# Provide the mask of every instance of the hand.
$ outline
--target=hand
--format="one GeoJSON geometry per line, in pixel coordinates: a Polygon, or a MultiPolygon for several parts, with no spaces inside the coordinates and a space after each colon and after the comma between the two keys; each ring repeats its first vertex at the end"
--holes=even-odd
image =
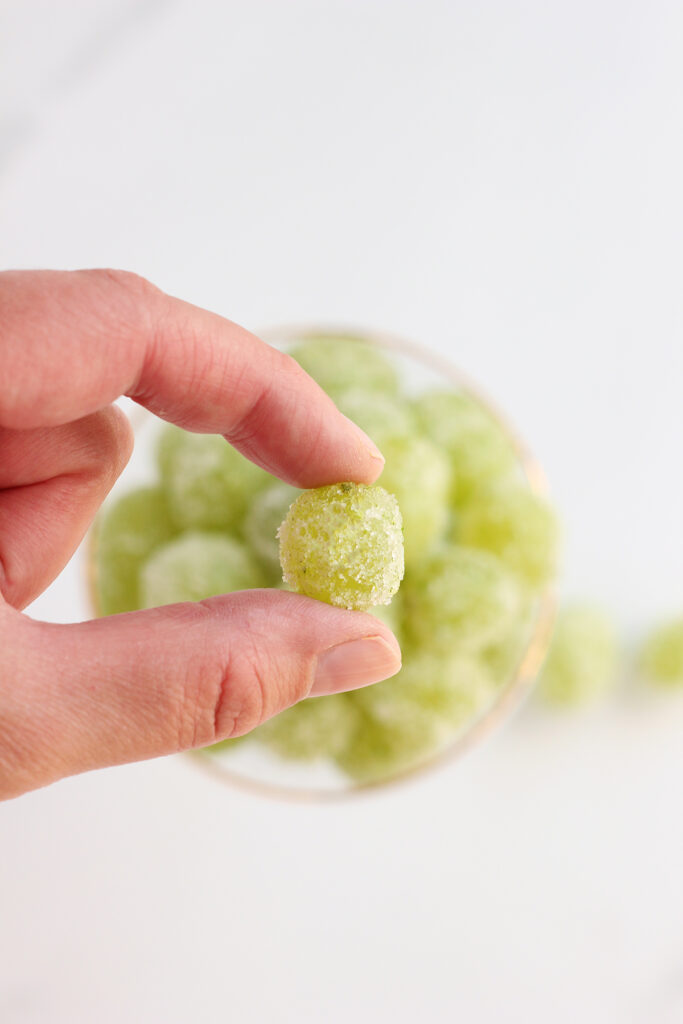
{"type": "Polygon", "coordinates": [[[166,295],[133,274],[100,270],[72,272],[7,272],[0,275],[0,797],[8,797],[82,771],[180,751],[244,733],[304,697],[352,689],[393,675],[401,665],[398,645],[389,630],[370,615],[340,610],[288,592],[258,590],[63,626],[34,621],[20,611],[50,583],[70,557],[132,452],[132,433],[124,414],[111,404],[120,394],[129,396],[158,415],[192,431],[220,433],[247,457],[291,484],[307,487],[343,480],[372,483],[383,467],[380,453],[294,362],[229,321],[166,295]]]}

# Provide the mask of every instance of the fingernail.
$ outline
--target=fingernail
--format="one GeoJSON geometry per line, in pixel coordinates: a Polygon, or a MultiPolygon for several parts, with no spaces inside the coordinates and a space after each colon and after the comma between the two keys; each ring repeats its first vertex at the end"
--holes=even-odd
{"type": "Polygon", "coordinates": [[[385,458],[379,450],[363,432],[363,436],[367,439],[366,447],[372,459],[380,463],[382,467],[385,465],[385,458]]]}
{"type": "Polygon", "coordinates": [[[343,416],[353,425],[364,447],[373,459],[378,461],[383,466],[385,463],[385,459],[370,437],[352,420],[349,417],[343,416]]]}
{"type": "Polygon", "coordinates": [[[311,696],[327,695],[354,689],[383,680],[395,674],[401,667],[400,653],[381,636],[371,636],[355,640],[344,642],[330,648],[319,655],[313,685],[310,692],[311,696]]]}

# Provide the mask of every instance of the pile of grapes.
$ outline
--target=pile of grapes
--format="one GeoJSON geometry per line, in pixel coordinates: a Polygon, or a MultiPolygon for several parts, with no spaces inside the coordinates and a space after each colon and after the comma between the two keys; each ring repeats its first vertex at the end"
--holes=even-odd
{"type": "MultiPolygon", "coordinates": [[[[392,497],[382,503],[381,514],[392,538],[402,518],[406,575],[390,603],[369,608],[396,633],[403,651],[403,670],[387,681],[351,693],[305,700],[244,737],[207,748],[216,757],[242,743],[260,743],[288,759],[328,759],[356,782],[374,782],[400,773],[438,753],[487,709],[513,674],[525,648],[539,597],[555,573],[558,531],[553,509],[530,489],[509,436],[488,410],[467,391],[448,390],[409,394],[390,358],[362,340],[327,337],[302,341],[290,353],[379,447],[387,462],[378,483],[392,497]]],[[[256,587],[283,587],[277,532],[300,493],[244,459],[219,436],[197,435],[164,425],[157,448],[157,482],[130,492],[105,507],[96,526],[94,556],[96,602],[103,615],[256,587]]],[[[370,539],[365,552],[351,545],[368,571],[360,604],[337,592],[333,576],[315,596],[340,605],[365,608],[386,597],[386,574],[398,584],[399,543],[379,551],[370,539]]],[[[343,548],[344,484],[334,494],[334,507],[304,499],[319,535],[327,538],[316,554],[343,548]]],[[[290,566],[285,578],[297,588],[296,566],[290,566]]],[[[282,537],[284,564],[288,560],[286,529],[282,537]]]]}

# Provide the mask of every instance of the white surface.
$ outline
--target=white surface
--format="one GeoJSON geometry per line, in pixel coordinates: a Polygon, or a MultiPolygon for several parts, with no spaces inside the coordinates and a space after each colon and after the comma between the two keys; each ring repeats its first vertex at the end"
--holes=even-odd
{"type": "MultiPolygon", "coordinates": [[[[543,460],[567,522],[567,589],[609,601],[631,640],[649,620],[683,605],[682,212],[683,12],[678,3],[484,3],[263,0],[224,3],[46,2],[0,3],[0,264],[8,266],[121,265],[250,326],[322,318],[396,330],[448,353],[501,401],[543,460]]],[[[599,711],[556,719],[530,710],[458,766],[405,789],[339,807],[293,806],[258,800],[216,786],[179,758],[75,778],[2,807],[0,814],[0,1018],[4,1023],[151,1021],[442,1022],[676,1022],[683,1019],[682,752],[683,701],[624,695],[599,711]]],[[[31,612],[65,620],[85,615],[77,559],[31,612]]]]}

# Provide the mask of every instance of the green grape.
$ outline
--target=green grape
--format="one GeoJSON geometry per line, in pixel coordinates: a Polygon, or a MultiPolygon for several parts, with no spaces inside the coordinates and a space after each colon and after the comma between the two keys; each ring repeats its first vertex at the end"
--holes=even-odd
{"type": "Polygon", "coordinates": [[[391,714],[385,718],[379,717],[360,706],[355,728],[348,743],[335,757],[337,765],[350,777],[356,781],[366,783],[378,782],[412,768],[442,747],[448,733],[448,727],[439,716],[412,700],[398,699],[391,706],[391,714]]]}
{"type": "Polygon", "coordinates": [[[335,399],[338,409],[360,427],[381,450],[388,439],[407,438],[415,434],[415,418],[409,402],[399,396],[392,396],[357,387],[338,394],[335,399]]]}
{"type": "Polygon", "coordinates": [[[458,506],[482,485],[516,473],[519,465],[514,446],[502,426],[482,404],[469,394],[454,392],[428,392],[415,400],[414,408],[418,424],[437,446],[450,457],[452,472],[452,500],[458,506]]]}
{"type": "Polygon", "coordinates": [[[504,639],[488,647],[482,652],[481,656],[496,685],[501,687],[507,684],[515,677],[530,640],[530,625],[529,616],[519,615],[504,639]]]}
{"type": "Polygon", "coordinates": [[[280,558],[284,580],[298,592],[339,607],[361,610],[388,603],[398,589],[404,570],[401,516],[396,499],[380,487],[349,483],[340,483],[303,492],[291,507],[279,530],[280,558]]]}
{"type": "Polygon", "coordinates": [[[172,515],[182,529],[223,529],[236,532],[242,523],[247,507],[255,494],[272,482],[271,476],[248,460],[233,448],[219,435],[197,434],[188,432],[172,426],[166,426],[160,438],[157,455],[163,485],[167,493],[172,515]]]}
{"type": "Polygon", "coordinates": [[[322,757],[334,757],[348,743],[354,727],[356,712],[346,693],[328,696],[308,698],[280,713],[254,731],[254,737],[286,759],[311,760],[322,757]]]}
{"type": "Polygon", "coordinates": [[[521,607],[520,588],[512,575],[500,561],[488,553],[445,543],[419,569],[407,578],[403,591],[406,623],[412,640],[417,644],[440,652],[459,651],[477,651],[503,640],[515,622],[521,607]]]}
{"type": "Polygon", "coordinates": [[[495,555],[517,575],[519,579],[533,588],[538,588],[549,582],[556,573],[559,531],[556,516],[548,503],[520,483],[493,485],[482,491],[463,508],[457,523],[457,539],[462,544],[488,551],[495,555]]]}
{"type": "Polygon", "coordinates": [[[350,740],[336,758],[337,763],[351,778],[364,783],[375,782],[410,769],[444,749],[445,745],[489,706],[495,696],[495,685],[490,673],[480,660],[467,654],[440,655],[428,650],[422,650],[406,660],[400,672],[391,679],[347,694],[358,710],[356,725],[350,740]]]}
{"type": "Polygon", "coordinates": [[[381,486],[395,496],[398,502],[403,520],[405,563],[408,568],[419,565],[427,555],[445,535],[449,519],[449,493],[451,474],[447,459],[430,441],[415,435],[411,437],[385,439],[381,450],[386,462],[381,477],[381,486]]]}
{"type": "Polygon", "coordinates": [[[491,673],[481,659],[474,655],[456,652],[445,655],[422,649],[405,658],[402,670],[391,679],[353,692],[349,696],[368,713],[387,725],[391,723],[396,708],[399,716],[403,715],[403,703],[412,701],[424,711],[434,714],[449,731],[461,728],[490,703],[495,695],[495,684],[491,673]]]}
{"type": "Polygon", "coordinates": [[[371,614],[390,629],[401,643],[401,627],[402,609],[401,594],[399,590],[393,597],[388,605],[381,605],[368,609],[369,613],[371,614]]]}
{"type": "Polygon", "coordinates": [[[302,492],[298,489],[285,483],[277,482],[256,495],[246,515],[244,523],[244,535],[252,550],[268,570],[275,571],[280,576],[279,548],[277,532],[291,505],[302,492]]]}
{"type": "Polygon", "coordinates": [[[534,619],[537,612],[537,600],[534,594],[526,590],[521,593],[519,608],[514,621],[503,637],[481,651],[481,658],[492,677],[495,685],[499,688],[512,681],[519,669],[532,637],[534,619]]]}
{"type": "Polygon", "coordinates": [[[263,573],[253,557],[241,543],[229,537],[209,533],[188,532],[157,550],[143,566],[140,577],[140,593],[143,608],[178,602],[202,600],[216,595],[263,586],[263,573]]]}
{"type": "Polygon", "coordinates": [[[548,654],[540,676],[539,695],[549,704],[570,706],[589,702],[603,693],[614,680],[617,664],[617,646],[614,628],[609,620],[601,611],[587,606],[577,605],[563,608],[557,618],[548,654]]]}
{"type": "Polygon", "coordinates": [[[667,687],[683,686],[683,617],[664,624],[653,631],[647,639],[640,654],[640,666],[643,674],[650,682],[667,687]]]}
{"type": "Polygon", "coordinates": [[[410,701],[402,705],[403,715],[397,715],[390,725],[379,722],[368,716],[361,716],[350,741],[335,759],[338,766],[350,777],[358,782],[367,783],[378,782],[412,768],[439,747],[442,741],[440,723],[434,716],[417,708],[410,701]]]}
{"type": "Polygon", "coordinates": [[[374,346],[359,338],[339,336],[325,336],[303,340],[290,349],[290,354],[309,375],[333,398],[351,388],[360,387],[364,390],[395,396],[399,386],[397,373],[389,360],[374,346]]]}
{"type": "Polygon", "coordinates": [[[96,526],[94,559],[96,600],[99,613],[105,615],[135,610],[141,607],[138,580],[141,565],[154,550],[169,541],[177,532],[170,516],[164,492],[158,487],[143,487],[128,493],[106,505],[98,518],[96,526]]]}

